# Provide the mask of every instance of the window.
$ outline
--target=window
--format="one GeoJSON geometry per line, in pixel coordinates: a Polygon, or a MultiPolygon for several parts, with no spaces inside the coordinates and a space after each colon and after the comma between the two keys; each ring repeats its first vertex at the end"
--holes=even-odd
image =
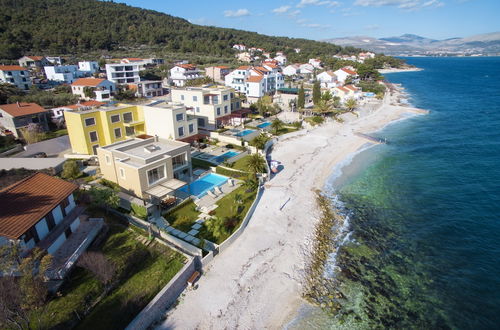
{"type": "Polygon", "coordinates": [[[196,112],[199,113],[200,112],[200,108],[198,107],[196,107],[196,112]]]}
{"type": "Polygon", "coordinates": [[[221,110],[219,106],[216,110],[217,117],[218,116],[219,116],[221,112],[221,110]]]}
{"type": "Polygon", "coordinates": [[[122,137],[121,128],[115,128],[114,130],[115,138],[120,138],[122,137]]]}
{"type": "Polygon", "coordinates": [[[227,95],[223,95],[223,100],[226,101],[228,100],[228,95],[226,94],[227,95]]]}
{"type": "Polygon", "coordinates": [[[236,102],[236,109],[239,109],[240,107],[240,102],[236,102]]]}
{"type": "Polygon", "coordinates": [[[224,106],[224,113],[226,114],[228,111],[228,106],[226,106],[228,105],[224,106]]]}
{"type": "Polygon", "coordinates": [[[120,115],[118,114],[114,115],[113,115],[109,118],[111,118],[111,122],[114,123],[121,121],[120,120],[120,115]]]}
{"type": "Polygon", "coordinates": [[[133,114],[130,112],[126,113],[125,113],[121,116],[123,116],[123,120],[125,123],[129,123],[133,121],[133,114]]]}
{"type": "Polygon", "coordinates": [[[89,132],[90,140],[90,142],[97,142],[98,140],[98,136],[96,131],[91,131],[93,132],[89,132]]]}
{"type": "Polygon", "coordinates": [[[125,127],[126,136],[134,136],[135,134],[135,128],[133,127],[125,127]]]}
{"type": "Polygon", "coordinates": [[[61,200],[60,207],[63,215],[65,218],[67,214],[66,209],[69,204],[68,198],[66,197],[62,202],[61,200]]]}
{"type": "Polygon", "coordinates": [[[195,102],[197,102],[197,96],[192,96],[192,100],[195,102]]]}
{"type": "Polygon", "coordinates": [[[219,102],[218,97],[219,96],[215,95],[213,97],[213,104],[218,104],[219,102]]]}
{"type": "Polygon", "coordinates": [[[193,133],[194,131],[194,124],[189,124],[188,128],[189,132],[189,133],[193,133]]]}
{"type": "Polygon", "coordinates": [[[181,95],[181,100],[184,100],[184,95],[181,95]]]}
{"type": "Polygon", "coordinates": [[[91,126],[95,125],[95,118],[91,117],[92,118],[86,118],[85,121],[85,125],[87,126],[91,126]]]}
{"type": "Polygon", "coordinates": [[[182,121],[184,118],[183,114],[181,112],[180,114],[176,114],[176,121],[182,121]]]}
{"type": "Polygon", "coordinates": [[[230,97],[233,98],[234,98],[234,93],[230,93],[230,97]]]}
{"type": "Polygon", "coordinates": [[[165,166],[163,165],[161,166],[147,171],[148,183],[150,185],[151,185],[157,182],[165,177],[165,166]]]}
{"type": "Polygon", "coordinates": [[[186,162],[186,158],[185,153],[178,155],[172,158],[172,164],[173,168],[176,168],[184,165],[188,162],[186,162]]]}
{"type": "Polygon", "coordinates": [[[123,180],[124,179],[126,178],[125,176],[125,172],[123,168],[119,168],[120,176],[123,180]]]}
{"type": "Polygon", "coordinates": [[[184,134],[184,127],[180,127],[179,126],[178,131],[179,136],[183,136],[184,134]]]}
{"type": "Polygon", "coordinates": [[[105,156],[106,164],[110,165],[111,163],[109,155],[107,155],[105,156]]]}
{"type": "Polygon", "coordinates": [[[205,119],[203,118],[197,118],[198,126],[200,127],[204,127],[205,125],[205,119]]]}
{"type": "Polygon", "coordinates": [[[50,233],[55,226],[56,226],[55,221],[53,216],[52,211],[48,213],[45,218],[46,220],[47,225],[50,233]]]}

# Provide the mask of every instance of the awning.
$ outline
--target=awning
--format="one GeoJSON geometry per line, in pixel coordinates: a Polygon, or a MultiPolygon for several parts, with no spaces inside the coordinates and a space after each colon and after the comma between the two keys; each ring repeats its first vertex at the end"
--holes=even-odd
{"type": "Polygon", "coordinates": [[[198,140],[203,139],[208,137],[208,135],[206,134],[199,133],[182,139],[179,139],[179,141],[185,142],[187,143],[191,143],[198,140]]]}
{"type": "Polygon", "coordinates": [[[146,191],[146,194],[161,199],[170,194],[176,190],[187,184],[186,182],[179,180],[175,179],[171,179],[156,186],[146,191]]]}
{"type": "Polygon", "coordinates": [[[252,113],[250,109],[241,109],[239,110],[238,110],[231,112],[232,113],[221,117],[216,118],[217,121],[222,121],[220,122],[228,121],[231,119],[236,118],[240,118],[245,117],[248,113],[252,113]]]}

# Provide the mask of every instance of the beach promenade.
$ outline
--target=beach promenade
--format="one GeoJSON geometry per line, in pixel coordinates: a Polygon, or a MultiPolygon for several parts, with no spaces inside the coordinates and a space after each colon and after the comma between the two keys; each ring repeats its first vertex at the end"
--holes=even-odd
{"type": "Polygon", "coordinates": [[[394,104],[399,96],[396,90],[392,96],[387,95],[380,106],[373,110],[361,110],[359,118],[347,113],[346,123],[330,122],[308,131],[304,130],[281,137],[273,149],[272,158],[278,160],[284,165],[284,169],[267,184],[265,191],[245,232],[231,247],[216,257],[199,281],[199,289],[186,292],[175,309],[168,312],[166,319],[159,325],[158,329],[273,329],[282,327],[294,316],[297,309],[304,302],[301,298],[301,290],[305,253],[309,248],[311,235],[319,215],[315,202],[314,189],[321,189],[336,165],[342,163],[370,141],[357,132],[365,134],[379,130],[389,123],[415,113],[414,109],[394,104]]]}

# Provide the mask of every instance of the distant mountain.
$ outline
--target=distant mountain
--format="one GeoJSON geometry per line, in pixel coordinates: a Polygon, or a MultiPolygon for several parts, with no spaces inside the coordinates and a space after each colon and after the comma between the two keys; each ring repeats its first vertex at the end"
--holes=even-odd
{"type": "Polygon", "coordinates": [[[439,54],[448,55],[472,55],[476,54],[489,55],[500,55],[500,32],[493,33],[484,34],[463,38],[453,38],[442,40],[436,40],[412,34],[404,34],[400,36],[390,37],[377,39],[369,37],[361,36],[342,38],[327,39],[323,41],[334,43],[343,46],[350,46],[367,49],[372,51],[389,55],[435,55],[439,54]]]}

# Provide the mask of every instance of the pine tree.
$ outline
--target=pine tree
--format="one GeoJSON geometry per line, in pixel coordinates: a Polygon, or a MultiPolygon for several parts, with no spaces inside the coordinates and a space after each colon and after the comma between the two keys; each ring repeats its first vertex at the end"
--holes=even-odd
{"type": "Polygon", "coordinates": [[[297,103],[298,109],[303,109],[305,106],[305,93],[304,89],[303,84],[302,84],[299,90],[298,95],[297,103]]]}
{"type": "Polygon", "coordinates": [[[320,83],[319,81],[315,81],[313,87],[313,101],[316,106],[319,102],[321,98],[321,94],[320,83]]]}

